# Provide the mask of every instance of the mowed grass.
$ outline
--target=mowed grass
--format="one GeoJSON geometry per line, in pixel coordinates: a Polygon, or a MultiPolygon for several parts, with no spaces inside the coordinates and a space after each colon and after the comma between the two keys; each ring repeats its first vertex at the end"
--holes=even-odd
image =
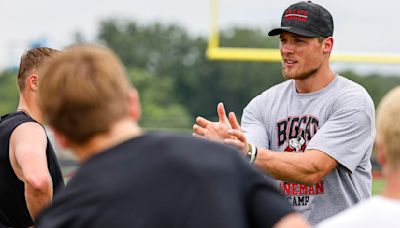
{"type": "Polygon", "coordinates": [[[385,185],[385,181],[382,179],[373,179],[372,186],[372,195],[375,195],[380,194],[383,190],[385,185]]]}

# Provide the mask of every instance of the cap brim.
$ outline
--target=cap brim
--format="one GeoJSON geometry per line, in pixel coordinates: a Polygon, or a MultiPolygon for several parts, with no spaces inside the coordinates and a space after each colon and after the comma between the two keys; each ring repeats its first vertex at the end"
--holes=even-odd
{"type": "Polygon", "coordinates": [[[275,36],[281,34],[282,31],[284,31],[298,35],[306,37],[311,37],[309,38],[318,37],[322,36],[316,33],[312,32],[300,28],[294,27],[279,27],[281,28],[276,28],[271,30],[268,34],[268,36],[275,36]]]}

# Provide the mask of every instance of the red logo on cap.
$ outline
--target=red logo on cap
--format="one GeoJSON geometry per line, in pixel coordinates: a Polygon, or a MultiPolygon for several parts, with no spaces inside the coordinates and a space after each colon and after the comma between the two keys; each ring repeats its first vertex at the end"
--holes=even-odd
{"type": "Polygon", "coordinates": [[[307,22],[308,20],[308,12],[307,10],[289,9],[285,11],[284,15],[284,19],[287,20],[295,20],[303,22],[307,22]]]}

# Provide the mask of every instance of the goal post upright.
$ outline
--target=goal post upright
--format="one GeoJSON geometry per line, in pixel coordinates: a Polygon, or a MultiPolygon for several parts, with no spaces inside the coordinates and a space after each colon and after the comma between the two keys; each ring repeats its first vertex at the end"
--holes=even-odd
{"type": "MultiPolygon", "coordinates": [[[[218,22],[219,8],[219,0],[210,0],[211,5],[210,32],[206,54],[207,58],[211,60],[238,61],[255,61],[276,62],[280,62],[281,60],[279,49],[265,48],[249,48],[227,47],[220,46],[219,26],[218,22]]],[[[342,62],[365,63],[395,64],[400,64],[400,54],[389,53],[381,52],[383,53],[367,52],[333,52],[331,58],[330,57],[331,62],[342,62]]]]}

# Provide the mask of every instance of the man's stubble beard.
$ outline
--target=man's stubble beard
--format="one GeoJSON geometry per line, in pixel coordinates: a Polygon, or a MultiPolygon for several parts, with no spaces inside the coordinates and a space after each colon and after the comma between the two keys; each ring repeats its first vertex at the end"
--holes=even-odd
{"type": "Polygon", "coordinates": [[[317,73],[320,69],[322,64],[318,66],[302,73],[298,75],[294,75],[293,77],[290,77],[285,74],[284,68],[282,65],[282,73],[283,77],[287,80],[289,79],[298,80],[304,80],[308,79],[317,73]]]}

